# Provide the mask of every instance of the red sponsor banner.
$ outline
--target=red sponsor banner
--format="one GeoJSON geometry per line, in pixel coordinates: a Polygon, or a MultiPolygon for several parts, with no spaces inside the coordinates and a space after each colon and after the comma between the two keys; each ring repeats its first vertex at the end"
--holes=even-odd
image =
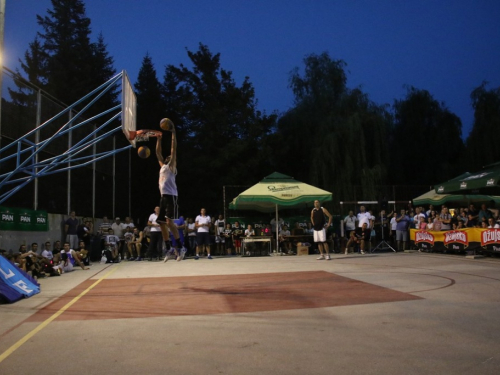
{"type": "Polygon", "coordinates": [[[434,235],[427,231],[420,230],[415,232],[415,243],[417,243],[417,244],[422,242],[429,243],[433,246],[434,246],[434,242],[435,240],[434,235]]]}
{"type": "Polygon", "coordinates": [[[488,229],[484,230],[481,234],[481,246],[484,247],[488,245],[500,245],[500,229],[496,229],[492,228],[494,229],[488,229]]]}
{"type": "Polygon", "coordinates": [[[447,246],[454,243],[462,244],[466,247],[467,247],[469,242],[468,240],[468,236],[467,232],[463,231],[448,231],[444,233],[444,245],[447,246]]]}

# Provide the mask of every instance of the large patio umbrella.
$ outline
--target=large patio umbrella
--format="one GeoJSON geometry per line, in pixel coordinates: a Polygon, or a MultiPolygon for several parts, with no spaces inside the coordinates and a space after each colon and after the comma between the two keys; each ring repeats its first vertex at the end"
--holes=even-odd
{"type": "Polygon", "coordinates": [[[500,203],[500,196],[481,195],[473,194],[468,195],[464,194],[437,194],[434,189],[418,197],[413,199],[414,205],[441,205],[446,203],[451,202],[461,205],[467,205],[471,203],[488,202],[495,201],[495,203],[500,203]]]}
{"type": "Polygon", "coordinates": [[[500,162],[493,164],[486,167],[482,170],[474,173],[466,173],[446,182],[441,183],[434,186],[436,193],[443,194],[457,193],[464,194],[481,194],[500,195],[500,162]]]}
{"type": "Polygon", "coordinates": [[[278,249],[278,208],[302,208],[312,207],[315,199],[321,202],[332,200],[332,193],[296,180],[289,176],[276,172],[274,172],[255,185],[246,190],[233,199],[229,206],[230,209],[247,210],[256,210],[262,212],[276,212],[276,240],[278,249]]]}

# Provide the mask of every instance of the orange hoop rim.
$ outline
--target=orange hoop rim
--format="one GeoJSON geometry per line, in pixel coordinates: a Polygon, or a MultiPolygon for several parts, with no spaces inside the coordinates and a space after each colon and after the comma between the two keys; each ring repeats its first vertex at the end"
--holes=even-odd
{"type": "Polygon", "coordinates": [[[132,141],[137,142],[141,142],[149,140],[150,137],[156,137],[161,136],[162,132],[157,130],[145,129],[140,129],[142,130],[132,131],[129,134],[129,140],[132,141]]]}

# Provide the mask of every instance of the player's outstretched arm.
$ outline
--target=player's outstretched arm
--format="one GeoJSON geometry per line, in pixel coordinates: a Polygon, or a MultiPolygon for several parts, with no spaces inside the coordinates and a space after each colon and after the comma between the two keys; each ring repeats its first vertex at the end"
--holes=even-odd
{"type": "Polygon", "coordinates": [[[156,150],[156,155],[160,166],[163,166],[164,162],[164,159],[162,153],[162,143],[161,145],[162,138],[160,133],[157,137],[156,150]]]}
{"type": "Polygon", "coordinates": [[[172,123],[172,130],[171,128],[172,136],[171,146],[170,161],[170,165],[171,171],[175,173],[176,167],[176,153],[177,147],[176,132],[175,127],[172,123]]]}

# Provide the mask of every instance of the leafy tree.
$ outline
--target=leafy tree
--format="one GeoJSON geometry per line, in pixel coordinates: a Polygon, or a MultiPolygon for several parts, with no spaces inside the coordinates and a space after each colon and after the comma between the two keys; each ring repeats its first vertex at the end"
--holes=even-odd
{"type": "Polygon", "coordinates": [[[345,71],[346,64],[341,60],[332,60],[326,52],[319,55],[311,54],[304,59],[305,69],[302,77],[297,67],[291,72],[290,85],[295,95],[295,106],[279,119],[277,133],[270,138],[276,149],[276,169],[303,181],[308,182],[333,192],[340,199],[345,200],[356,199],[351,185],[361,185],[363,199],[376,199],[377,193],[373,187],[385,181],[388,152],[383,146],[386,141],[390,117],[384,109],[371,102],[366,94],[359,89],[348,89],[345,71]]]}
{"type": "MultiPolygon", "coordinates": [[[[25,62],[20,59],[21,67],[25,72],[27,76],[27,81],[41,88],[45,87],[46,81],[44,78],[47,61],[47,57],[38,38],[35,38],[34,41],[29,44],[29,48],[24,54],[25,62]]],[[[12,99],[12,104],[24,107],[29,107],[34,108],[36,105],[37,96],[33,89],[28,87],[20,80],[16,80],[14,81],[17,86],[17,91],[16,91],[8,87],[9,94],[12,99]]],[[[21,77],[21,75],[18,69],[16,69],[16,73],[21,77]]]]}
{"type": "Polygon", "coordinates": [[[200,44],[197,52],[187,51],[188,55],[193,65],[192,70],[182,64],[178,67],[171,65],[166,66],[163,87],[163,91],[169,117],[174,121],[178,129],[179,147],[179,176],[180,194],[184,196],[181,202],[189,202],[190,209],[196,212],[203,206],[210,212],[222,212],[221,200],[223,185],[235,185],[254,184],[257,176],[260,177],[271,171],[262,154],[262,140],[274,125],[275,115],[268,116],[256,110],[256,102],[254,89],[247,76],[239,87],[232,77],[233,73],[220,67],[220,54],[212,54],[206,45],[200,44]]]}
{"type": "Polygon", "coordinates": [[[82,0],[51,0],[53,9],[47,9],[48,16],[37,15],[38,24],[42,27],[43,32],[38,32],[38,36],[44,41],[43,48],[49,57],[47,63],[47,91],[58,98],[62,98],[70,104],[82,97],[95,87],[92,75],[95,71],[92,67],[93,60],[93,49],[89,37],[91,33],[90,25],[91,21],[85,14],[85,6],[82,0]]]}
{"type": "Polygon", "coordinates": [[[474,122],[473,127],[466,141],[467,151],[467,165],[471,173],[472,172],[480,169],[484,166],[500,161],[500,150],[497,139],[500,129],[500,87],[489,90],[486,87],[487,83],[483,82],[480,86],[473,90],[471,94],[472,106],[474,110],[474,122]]]}
{"type": "Polygon", "coordinates": [[[162,97],[161,84],[157,77],[156,69],[155,68],[150,55],[147,53],[143,60],[138,76],[137,81],[134,85],[137,97],[137,125],[138,129],[147,128],[153,128],[157,127],[165,111],[165,105],[162,97]]]}
{"type": "Polygon", "coordinates": [[[424,185],[431,185],[452,178],[460,172],[460,166],[464,149],[461,133],[462,124],[459,118],[448,110],[444,104],[436,101],[428,91],[409,87],[405,99],[395,101],[393,108],[395,121],[391,149],[391,183],[409,185],[413,184],[424,185]]]}

